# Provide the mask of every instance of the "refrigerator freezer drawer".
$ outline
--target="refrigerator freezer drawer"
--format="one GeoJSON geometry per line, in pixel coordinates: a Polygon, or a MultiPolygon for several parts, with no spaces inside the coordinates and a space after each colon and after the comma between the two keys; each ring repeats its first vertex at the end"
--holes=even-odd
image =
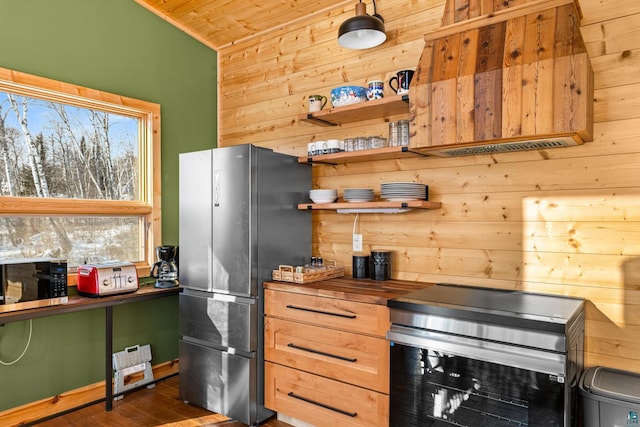
{"type": "Polygon", "coordinates": [[[257,400],[257,382],[255,381],[257,364],[256,358],[247,358],[180,340],[179,344],[180,358],[180,398],[185,401],[232,418],[248,425],[254,425],[270,415],[264,413],[264,407],[260,412],[257,400]]]}
{"type": "Polygon", "coordinates": [[[179,334],[184,337],[190,337],[214,347],[223,348],[232,348],[246,354],[257,351],[257,304],[256,299],[236,297],[223,294],[201,293],[189,293],[186,289],[179,297],[179,334]]]}

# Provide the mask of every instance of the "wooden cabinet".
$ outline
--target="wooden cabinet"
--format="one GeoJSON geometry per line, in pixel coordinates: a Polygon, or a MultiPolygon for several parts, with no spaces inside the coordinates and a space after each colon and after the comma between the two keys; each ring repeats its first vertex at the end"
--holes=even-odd
{"type": "Polygon", "coordinates": [[[313,373],[384,393],[388,393],[389,384],[388,379],[388,342],[384,339],[295,322],[272,318],[265,318],[265,352],[268,359],[276,361],[284,361],[289,367],[313,373]]]}
{"type": "Polygon", "coordinates": [[[377,426],[388,425],[389,400],[387,395],[351,385],[307,372],[287,367],[276,363],[266,362],[265,369],[265,385],[266,389],[265,400],[266,406],[291,417],[318,427],[329,426],[349,427],[354,426],[377,426]]]}
{"type": "Polygon", "coordinates": [[[339,298],[316,296],[277,290],[265,289],[265,406],[278,412],[316,426],[332,425],[349,426],[387,426],[389,406],[389,344],[385,337],[389,324],[388,308],[384,305],[363,303],[339,298]]]}

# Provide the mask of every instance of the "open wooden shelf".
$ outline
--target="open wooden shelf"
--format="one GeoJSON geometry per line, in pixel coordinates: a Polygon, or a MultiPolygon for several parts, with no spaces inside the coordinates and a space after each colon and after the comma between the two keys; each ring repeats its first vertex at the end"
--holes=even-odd
{"type": "Polygon", "coordinates": [[[323,204],[305,203],[298,204],[298,209],[303,210],[333,210],[344,209],[353,210],[355,209],[365,211],[369,209],[373,210],[380,209],[437,209],[441,207],[441,203],[423,200],[416,200],[412,201],[399,202],[389,201],[357,202],[339,202],[323,204]]]}
{"type": "MultiPolygon", "coordinates": [[[[342,124],[409,113],[409,94],[402,94],[342,107],[326,109],[318,112],[299,114],[297,120],[304,121],[323,126],[336,126],[342,124]]],[[[439,209],[442,203],[423,200],[414,200],[403,202],[383,201],[361,202],[340,202],[323,204],[307,203],[298,204],[298,210],[334,210],[340,213],[400,213],[415,209],[439,209]]],[[[412,157],[423,157],[427,155],[422,152],[416,151],[407,146],[395,146],[374,149],[299,157],[298,163],[323,164],[340,164],[352,162],[376,161],[412,157]]]]}
{"type": "Polygon", "coordinates": [[[317,112],[299,114],[296,118],[300,121],[304,121],[323,126],[336,126],[345,123],[350,123],[369,119],[409,113],[409,94],[405,94],[386,97],[380,99],[339,107],[331,108],[317,112]]]}
{"type": "Polygon", "coordinates": [[[397,146],[393,147],[387,147],[376,149],[372,149],[338,153],[298,157],[298,163],[323,164],[340,164],[352,162],[375,161],[382,160],[395,159],[407,157],[424,157],[428,154],[413,150],[407,146],[397,146]]]}

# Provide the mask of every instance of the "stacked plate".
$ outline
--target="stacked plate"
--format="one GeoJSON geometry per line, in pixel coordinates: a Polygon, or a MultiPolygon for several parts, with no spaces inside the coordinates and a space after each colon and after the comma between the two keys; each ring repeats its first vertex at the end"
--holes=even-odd
{"type": "Polygon", "coordinates": [[[428,200],[427,193],[428,186],[420,183],[399,182],[381,183],[381,198],[391,201],[401,201],[424,200],[428,200]]]}
{"type": "Polygon", "coordinates": [[[374,200],[374,193],[373,189],[363,188],[348,188],[344,190],[343,197],[345,201],[350,202],[368,202],[374,200]]]}
{"type": "Polygon", "coordinates": [[[333,189],[315,189],[309,191],[310,198],[314,203],[321,204],[326,203],[330,203],[334,202],[337,198],[337,190],[333,189]]]}

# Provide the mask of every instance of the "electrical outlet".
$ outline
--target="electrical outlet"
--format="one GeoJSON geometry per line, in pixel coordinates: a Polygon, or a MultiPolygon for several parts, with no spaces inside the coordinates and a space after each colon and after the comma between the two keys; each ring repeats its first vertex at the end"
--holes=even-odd
{"type": "Polygon", "coordinates": [[[353,234],[353,251],[356,252],[362,252],[363,248],[363,239],[361,234],[353,234]]]}

